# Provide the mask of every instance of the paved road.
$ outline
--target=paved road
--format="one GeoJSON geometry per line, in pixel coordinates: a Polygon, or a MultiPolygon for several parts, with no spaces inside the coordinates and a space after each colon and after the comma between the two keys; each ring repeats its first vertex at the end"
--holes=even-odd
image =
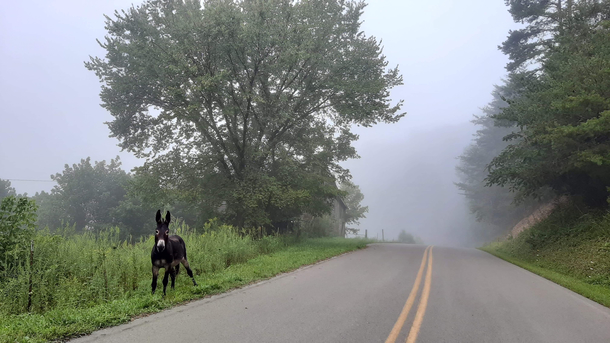
{"type": "Polygon", "coordinates": [[[425,343],[459,342],[559,342],[610,343],[610,310],[551,282],[478,250],[439,247],[413,246],[397,244],[375,244],[364,250],[348,254],[248,287],[185,305],[120,326],[99,331],[89,336],[78,338],[75,342],[310,342],[414,342],[425,343]]]}

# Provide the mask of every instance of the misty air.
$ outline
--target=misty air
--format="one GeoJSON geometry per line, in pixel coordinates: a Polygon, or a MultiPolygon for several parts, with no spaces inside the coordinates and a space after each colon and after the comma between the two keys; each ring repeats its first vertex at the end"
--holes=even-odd
{"type": "Polygon", "coordinates": [[[472,1],[236,0],[37,1],[6,3],[0,17],[0,342],[92,341],[285,342],[609,342],[610,334],[610,0],[476,0],[472,1]]]}

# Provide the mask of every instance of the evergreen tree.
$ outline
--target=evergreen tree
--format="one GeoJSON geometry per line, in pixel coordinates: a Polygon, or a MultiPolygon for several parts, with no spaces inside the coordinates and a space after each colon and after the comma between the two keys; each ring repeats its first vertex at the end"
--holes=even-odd
{"type": "Polygon", "coordinates": [[[583,196],[588,203],[599,206],[606,203],[610,181],[610,85],[610,25],[606,22],[591,26],[586,35],[583,30],[577,35],[566,35],[557,40],[557,46],[551,50],[539,76],[528,80],[527,89],[494,119],[515,122],[521,130],[507,137],[512,142],[490,165],[489,183],[509,187],[525,196],[539,196],[548,186],[557,193],[583,196]]]}

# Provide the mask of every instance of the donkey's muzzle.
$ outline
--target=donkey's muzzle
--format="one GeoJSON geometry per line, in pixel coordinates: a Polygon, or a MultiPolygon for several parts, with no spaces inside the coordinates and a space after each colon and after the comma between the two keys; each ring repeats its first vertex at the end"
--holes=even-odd
{"type": "Polygon", "coordinates": [[[165,241],[161,239],[159,240],[158,241],[156,246],[158,251],[163,251],[165,248],[165,241]]]}

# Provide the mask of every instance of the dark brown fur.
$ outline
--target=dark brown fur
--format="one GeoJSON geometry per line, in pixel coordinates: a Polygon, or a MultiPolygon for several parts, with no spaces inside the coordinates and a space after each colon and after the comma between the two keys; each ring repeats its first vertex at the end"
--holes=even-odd
{"type": "Polygon", "coordinates": [[[156,213],[157,228],[155,234],[155,244],[151,253],[152,271],[153,275],[152,284],[152,293],[154,294],[156,289],[158,276],[160,268],[165,268],[165,272],[163,280],[163,294],[165,295],[169,276],[171,276],[171,288],[174,289],[176,276],[179,270],[180,263],[184,266],[196,287],[197,285],[187,259],[187,254],[184,240],[180,236],[176,235],[169,236],[169,230],[168,226],[171,220],[170,211],[167,212],[165,219],[162,218],[160,210],[156,213]]]}

